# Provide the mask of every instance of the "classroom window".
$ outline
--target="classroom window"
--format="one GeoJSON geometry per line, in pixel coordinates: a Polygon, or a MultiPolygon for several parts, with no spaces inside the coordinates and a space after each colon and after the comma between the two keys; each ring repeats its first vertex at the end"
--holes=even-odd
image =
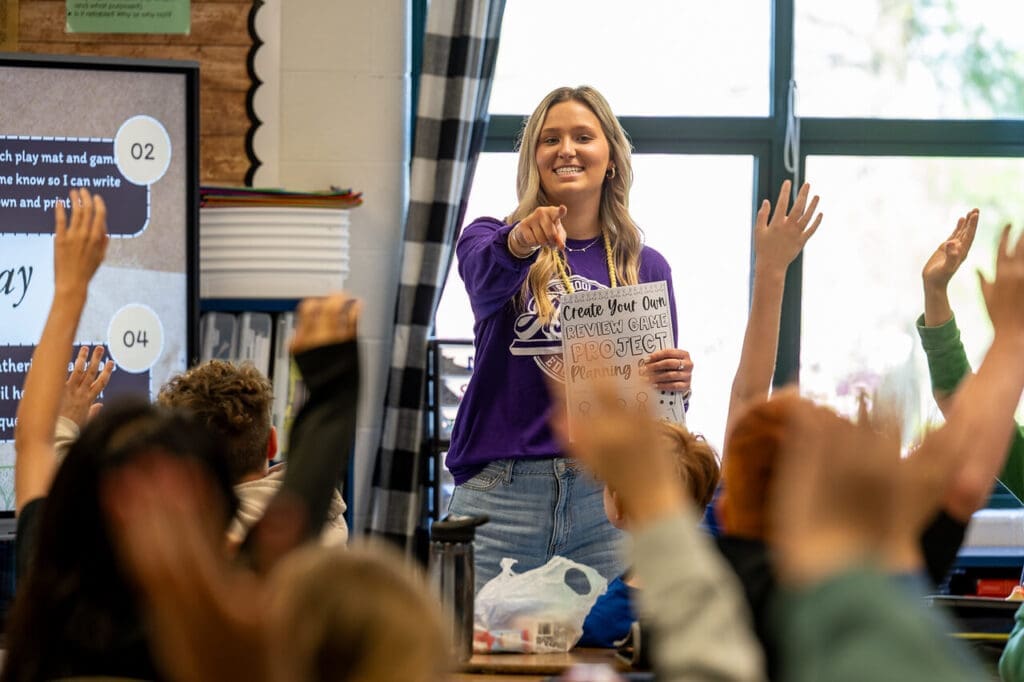
{"type": "MultiPolygon", "coordinates": [[[[971,258],[951,284],[951,298],[971,361],[977,366],[992,336],[973,270],[991,270],[995,231],[1007,221],[1020,222],[1024,207],[1019,191],[1024,172],[1024,41],[1017,32],[1024,9],[1000,0],[868,0],[851,4],[805,0],[726,0],[717,3],[643,2],[625,11],[613,0],[508,1],[490,105],[491,123],[470,196],[466,220],[482,215],[506,216],[515,205],[515,145],[524,119],[548,91],[560,85],[592,84],[605,94],[633,142],[636,181],[630,205],[650,244],[666,255],[673,267],[680,331],[679,345],[690,350],[696,360],[689,425],[719,447],[749,303],[751,229],[756,205],[764,198],[774,199],[784,178],[808,179],[822,199],[825,223],[789,274],[781,325],[776,384],[800,380],[802,390],[849,412],[858,382],[868,388],[885,378],[902,380],[901,390],[912,398],[907,420],[915,429],[939,419],[913,322],[923,309],[920,271],[929,254],[972,206],[982,209],[981,226],[971,258]],[[791,81],[797,83],[795,114],[800,116],[799,149],[789,147],[791,81]]],[[[436,320],[437,337],[472,339],[472,319],[462,283],[453,267],[436,320]]]]}
{"type": "Polygon", "coordinates": [[[1020,27],[1024,19],[1024,5],[1003,0],[982,0],[939,2],[932,0],[860,0],[856,2],[833,2],[797,0],[795,22],[795,74],[800,90],[800,112],[801,116],[942,119],[1017,118],[1024,116],[1024,90],[1017,75],[1024,64],[1020,27]]]}
{"type": "Polygon", "coordinates": [[[975,273],[979,269],[991,276],[994,254],[1002,225],[1024,214],[1024,197],[1009,189],[1024,182],[1024,159],[903,157],[809,156],[806,171],[827,201],[828,222],[805,248],[803,271],[802,335],[800,384],[803,391],[829,402],[846,414],[855,414],[858,390],[881,390],[901,400],[908,443],[921,434],[924,426],[942,421],[931,395],[926,362],[914,324],[923,309],[921,271],[926,260],[955,227],[957,218],[976,206],[982,213],[971,254],[950,283],[950,298],[971,362],[976,368],[991,340],[991,330],[975,273]]]}
{"type": "Polygon", "coordinates": [[[490,108],[491,114],[526,114],[549,91],[560,86],[592,85],[601,91],[618,115],[719,115],[768,115],[769,102],[769,51],[771,3],[765,1],[731,0],[714,3],[680,2],[676,0],[647,0],[624,6],[620,0],[515,0],[506,3],[490,108]],[[744,21],[736,21],[738,11],[742,13],[744,21]]]}

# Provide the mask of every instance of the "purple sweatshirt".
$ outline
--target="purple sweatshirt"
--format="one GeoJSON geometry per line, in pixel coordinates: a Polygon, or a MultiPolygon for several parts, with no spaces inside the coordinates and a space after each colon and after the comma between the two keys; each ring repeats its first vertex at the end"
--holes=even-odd
{"type": "MultiPolygon", "coordinates": [[[[561,331],[557,316],[558,296],[567,292],[557,272],[547,285],[556,307],[556,314],[550,325],[541,325],[536,315],[534,299],[530,296],[524,309],[519,304],[519,292],[536,257],[518,259],[506,249],[511,226],[496,218],[481,217],[466,227],[456,247],[460,274],[465,283],[474,315],[475,367],[456,417],[446,464],[459,486],[493,460],[509,458],[536,458],[560,456],[560,448],[547,422],[551,402],[543,375],[563,382],[561,331]]],[[[587,247],[584,252],[567,252],[573,286],[576,292],[608,287],[610,282],[603,243],[569,239],[566,246],[576,249],[587,247]]],[[[667,281],[673,321],[673,338],[678,336],[670,266],[656,250],[644,246],[640,255],[639,282],[667,281]]]]}

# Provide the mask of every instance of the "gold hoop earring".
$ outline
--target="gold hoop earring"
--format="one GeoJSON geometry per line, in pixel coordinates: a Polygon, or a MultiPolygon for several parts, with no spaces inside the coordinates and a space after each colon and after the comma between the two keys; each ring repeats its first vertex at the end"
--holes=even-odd
{"type": "Polygon", "coordinates": [[[613,165],[607,169],[606,174],[606,179],[614,179],[616,176],[616,167],[613,165]]]}

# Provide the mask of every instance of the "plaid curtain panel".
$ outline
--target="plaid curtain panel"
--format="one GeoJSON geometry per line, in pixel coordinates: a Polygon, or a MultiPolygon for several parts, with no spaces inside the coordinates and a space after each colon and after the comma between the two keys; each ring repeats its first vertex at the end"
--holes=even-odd
{"type": "Polygon", "coordinates": [[[487,111],[505,0],[433,0],[428,8],[411,172],[410,199],[406,221],[400,284],[395,312],[395,334],[386,394],[382,437],[375,464],[368,531],[392,541],[410,551],[421,513],[421,474],[427,338],[452,259],[453,250],[465,215],[466,202],[477,160],[484,142],[488,117],[487,111]]]}

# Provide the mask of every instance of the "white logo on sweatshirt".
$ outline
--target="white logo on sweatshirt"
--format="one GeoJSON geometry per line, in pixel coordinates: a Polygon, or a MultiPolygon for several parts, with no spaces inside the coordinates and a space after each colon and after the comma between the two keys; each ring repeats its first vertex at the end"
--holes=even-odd
{"type": "MultiPolygon", "coordinates": [[[[533,356],[535,362],[545,374],[558,381],[564,381],[564,372],[562,352],[562,340],[559,313],[560,297],[567,292],[562,280],[557,276],[548,281],[547,292],[554,305],[554,314],[550,322],[545,324],[541,321],[536,311],[536,300],[530,295],[525,311],[516,318],[514,330],[516,338],[512,341],[509,350],[512,355],[521,356],[533,356]]],[[[571,274],[570,281],[575,292],[588,291],[607,288],[604,284],[576,274],[571,274]]]]}

